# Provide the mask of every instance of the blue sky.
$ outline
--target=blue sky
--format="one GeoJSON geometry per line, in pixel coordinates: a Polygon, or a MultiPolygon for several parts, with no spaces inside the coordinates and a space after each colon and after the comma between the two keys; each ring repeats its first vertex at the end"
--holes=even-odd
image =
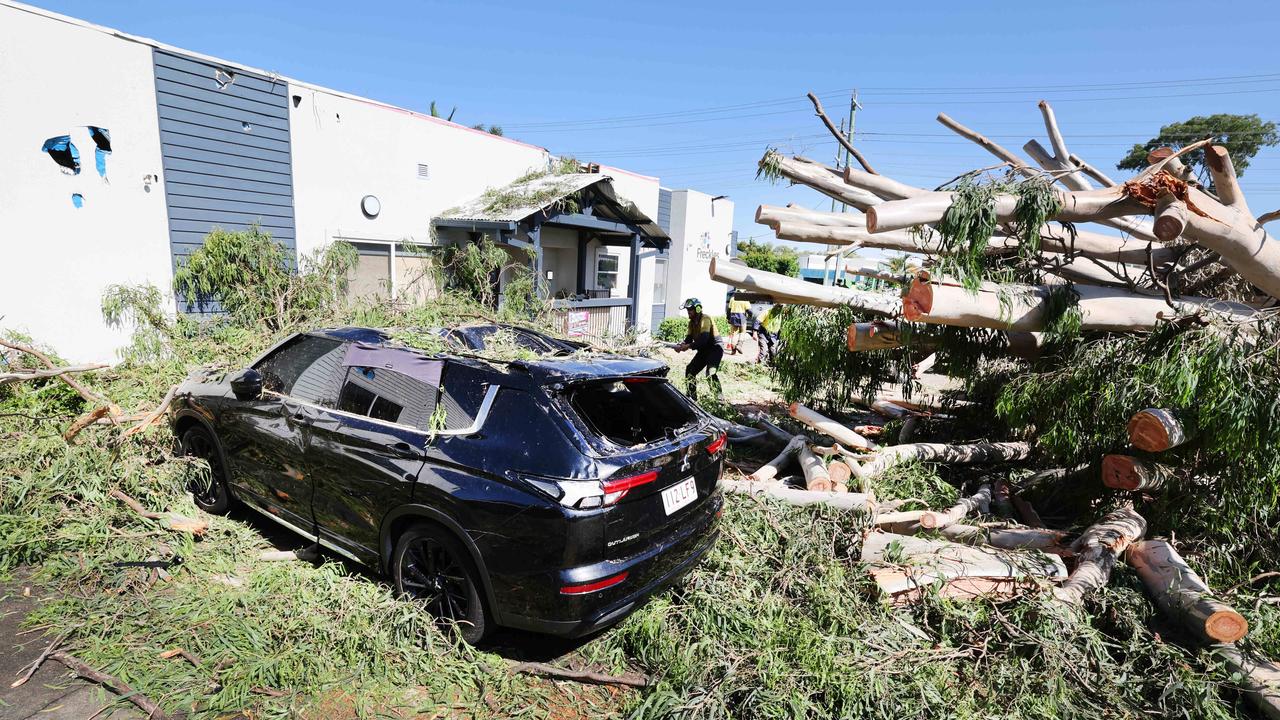
{"type": "MultiPolygon", "coordinates": [[[[508,135],[561,153],[661,177],[664,185],[729,195],[737,204],[736,226],[742,237],[772,238],[751,220],[757,204],[794,202],[829,210],[830,202],[806,189],[775,186],[754,179],[755,164],[767,144],[829,162],[836,150],[803,95],[816,90],[833,115],[846,112],[850,90],[859,88],[858,145],[881,173],[929,188],[994,159],[934,121],[940,110],[1016,151],[1032,136],[1046,143],[1036,101],[1053,103],[1070,150],[1115,176],[1114,164],[1133,142],[1146,141],[1165,123],[1213,112],[1256,113],[1280,121],[1280,60],[1274,48],[1280,33],[1280,9],[1268,2],[995,2],[768,3],[754,2],[317,2],[102,0],[43,0],[41,7],[190,49],[424,112],[433,99],[458,122],[502,125],[508,135]]],[[[1268,149],[1257,157],[1243,179],[1251,206],[1258,214],[1280,207],[1280,150],[1268,149]]]]}

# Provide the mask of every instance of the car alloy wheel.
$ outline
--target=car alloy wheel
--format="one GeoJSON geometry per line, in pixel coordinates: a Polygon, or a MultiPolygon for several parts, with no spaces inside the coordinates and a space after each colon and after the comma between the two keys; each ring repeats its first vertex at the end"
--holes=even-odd
{"type": "Polygon", "coordinates": [[[437,619],[442,628],[455,628],[465,641],[475,644],[487,633],[487,622],[474,573],[461,545],[443,532],[427,526],[418,526],[406,532],[397,545],[395,556],[394,577],[397,589],[402,595],[423,604],[424,608],[437,619]]]}
{"type": "Polygon", "coordinates": [[[188,487],[197,506],[209,513],[224,513],[228,509],[230,501],[225,482],[224,468],[221,461],[221,455],[208,431],[199,427],[189,429],[183,436],[181,446],[183,455],[202,459],[206,461],[210,471],[208,475],[190,470],[188,487]]]}

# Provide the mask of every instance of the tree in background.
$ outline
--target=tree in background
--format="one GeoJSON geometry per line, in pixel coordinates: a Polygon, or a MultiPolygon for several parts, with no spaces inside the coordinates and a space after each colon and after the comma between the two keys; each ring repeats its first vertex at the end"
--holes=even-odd
{"type": "Polygon", "coordinates": [[[792,277],[799,276],[799,263],[798,254],[795,250],[785,247],[776,247],[768,243],[758,243],[752,240],[738,242],[739,257],[749,267],[792,277]]]}
{"type": "MultiPolygon", "coordinates": [[[[1143,144],[1135,144],[1131,150],[1117,165],[1118,169],[1139,170],[1148,166],[1148,154],[1158,148],[1167,147],[1176,149],[1212,136],[1216,144],[1225,147],[1229,153],[1237,175],[1243,175],[1251,159],[1263,148],[1277,145],[1280,141],[1276,123],[1262,120],[1257,114],[1240,115],[1234,114],[1214,114],[1207,116],[1196,116],[1184,121],[1163,126],[1157,136],[1143,144]]],[[[1212,187],[1211,178],[1204,164],[1204,149],[1195,149],[1181,158],[1203,183],[1212,187]]]]}

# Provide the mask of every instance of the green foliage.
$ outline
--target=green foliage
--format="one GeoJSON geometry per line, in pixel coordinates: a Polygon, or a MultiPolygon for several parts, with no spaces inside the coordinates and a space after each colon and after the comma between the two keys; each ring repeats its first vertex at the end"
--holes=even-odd
{"type": "Polygon", "coordinates": [[[273,331],[329,313],[344,301],[350,272],[356,261],[355,249],[347,243],[337,241],[317,255],[304,259],[296,272],[285,248],[272,240],[270,235],[255,225],[248,230],[231,232],[217,227],[206,236],[204,243],[175,270],[174,291],[189,302],[206,309],[216,302],[241,325],[262,325],[273,331]]]}
{"type": "MultiPolygon", "coordinates": [[[[1158,135],[1145,143],[1135,145],[1117,165],[1117,169],[1138,170],[1147,167],[1147,155],[1159,147],[1170,147],[1176,150],[1208,137],[1213,137],[1216,143],[1228,149],[1236,175],[1243,175],[1253,157],[1263,148],[1280,144],[1280,133],[1275,122],[1262,120],[1257,114],[1215,114],[1207,116],[1196,116],[1184,121],[1162,126],[1158,135]]],[[[1197,149],[1181,157],[1182,161],[1196,172],[1203,183],[1212,179],[1205,166],[1204,149],[1197,149]]]]}
{"type": "MultiPolygon", "coordinates": [[[[1036,176],[1017,183],[1014,191],[1018,198],[1015,208],[1014,234],[1019,238],[1019,255],[1024,260],[1030,260],[1039,253],[1042,228],[1047,221],[1061,211],[1062,207],[1060,196],[1053,188],[1050,178],[1043,176],[1036,176]]],[[[1074,229],[1068,225],[1069,232],[1074,233],[1074,229]]]]}
{"type": "Polygon", "coordinates": [[[504,132],[502,127],[497,125],[490,125],[486,126],[484,123],[479,123],[472,126],[472,129],[479,130],[483,132],[487,132],[490,134],[498,136],[503,136],[504,132]]]}
{"type": "Polygon", "coordinates": [[[1082,330],[1083,316],[1079,306],[1079,296],[1069,284],[1052,287],[1046,299],[1044,331],[1046,342],[1053,345],[1061,345],[1079,338],[1082,330]]]}
{"type": "Polygon", "coordinates": [[[976,292],[985,278],[988,242],[998,226],[994,196],[1009,189],[1006,185],[980,182],[970,174],[960,179],[954,189],[953,201],[937,225],[941,252],[937,259],[938,270],[944,275],[959,280],[965,288],[976,292]]]}
{"type": "Polygon", "coordinates": [[[756,179],[762,178],[772,183],[777,183],[785,178],[782,174],[780,165],[782,157],[776,148],[768,147],[758,164],[756,179]]]}
{"type": "Polygon", "coordinates": [[[657,339],[666,342],[676,343],[682,341],[685,337],[688,327],[688,319],[683,314],[664,317],[654,334],[657,339]]]}
{"type": "Polygon", "coordinates": [[[1217,683],[1188,666],[1192,656],[1152,635],[1152,607],[1131,581],[1089,600],[1090,612],[1075,616],[1062,612],[1042,593],[1011,601],[950,602],[931,595],[908,608],[894,608],[879,600],[859,555],[865,517],[842,512],[746,501],[726,503],[721,541],[679,589],[656,597],[621,626],[582,650],[589,660],[617,668],[637,666],[659,679],[632,703],[632,718],[886,718],[1137,718],[1151,716],[1231,718],[1232,706],[1219,697],[1217,683]]]}
{"type": "Polygon", "coordinates": [[[775,362],[775,370],[781,392],[787,401],[799,401],[831,408],[843,408],[856,399],[873,396],[880,387],[892,383],[901,384],[905,396],[910,396],[916,383],[911,376],[911,358],[909,352],[898,350],[880,350],[864,352],[848,352],[845,335],[850,324],[874,319],[865,313],[848,307],[834,308],[818,308],[807,306],[785,306],[781,313],[780,346],[775,362]]]}
{"type": "Polygon", "coordinates": [[[798,277],[800,269],[798,253],[794,249],[762,242],[758,243],[752,240],[738,242],[739,258],[748,266],[755,269],[781,274],[790,277],[798,277]]]}
{"type": "Polygon", "coordinates": [[[1126,422],[1135,412],[1152,406],[1173,410],[1195,439],[1159,460],[1177,466],[1176,480],[1155,491],[1155,501],[1142,509],[1154,537],[1175,531],[1180,541],[1189,546],[1212,585],[1243,580],[1253,572],[1280,566],[1280,455],[1273,450],[1280,445],[1280,375],[1275,371],[1280,359],[1280,332],[1274,319],[1264,324],[1257,338],[1244,337],[1239,329],[1162,327],[1147,335],[1106,336],[1072,344],[1058,357],[1044,358],[1031,372],[1006,377],[995,410],[1016,431],[1035,431],[1039,448],[1064,467],[1094,461],[1109,452],[1126,452],[1126,422]]]}
{"type": "Polygon", "coordinates": [[[456,105],[451,109],[447,117],[442,116],[438,110],[436,100],[431,100],[429,108],[429,113],[431,117],[440,118],[444,117],[448,121],[452,121],[457,109],[456,105]]]}

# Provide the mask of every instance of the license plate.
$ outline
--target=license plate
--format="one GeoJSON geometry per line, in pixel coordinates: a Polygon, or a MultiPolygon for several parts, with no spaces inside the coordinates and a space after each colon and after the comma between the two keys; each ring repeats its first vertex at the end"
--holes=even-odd
{"type": "Polygon", "coordinates": [[[693,502],[697,497],[697,486],[694,478],[688,478],[662,491],[662,500],[666,514],[670,515],[693,502]]]}

